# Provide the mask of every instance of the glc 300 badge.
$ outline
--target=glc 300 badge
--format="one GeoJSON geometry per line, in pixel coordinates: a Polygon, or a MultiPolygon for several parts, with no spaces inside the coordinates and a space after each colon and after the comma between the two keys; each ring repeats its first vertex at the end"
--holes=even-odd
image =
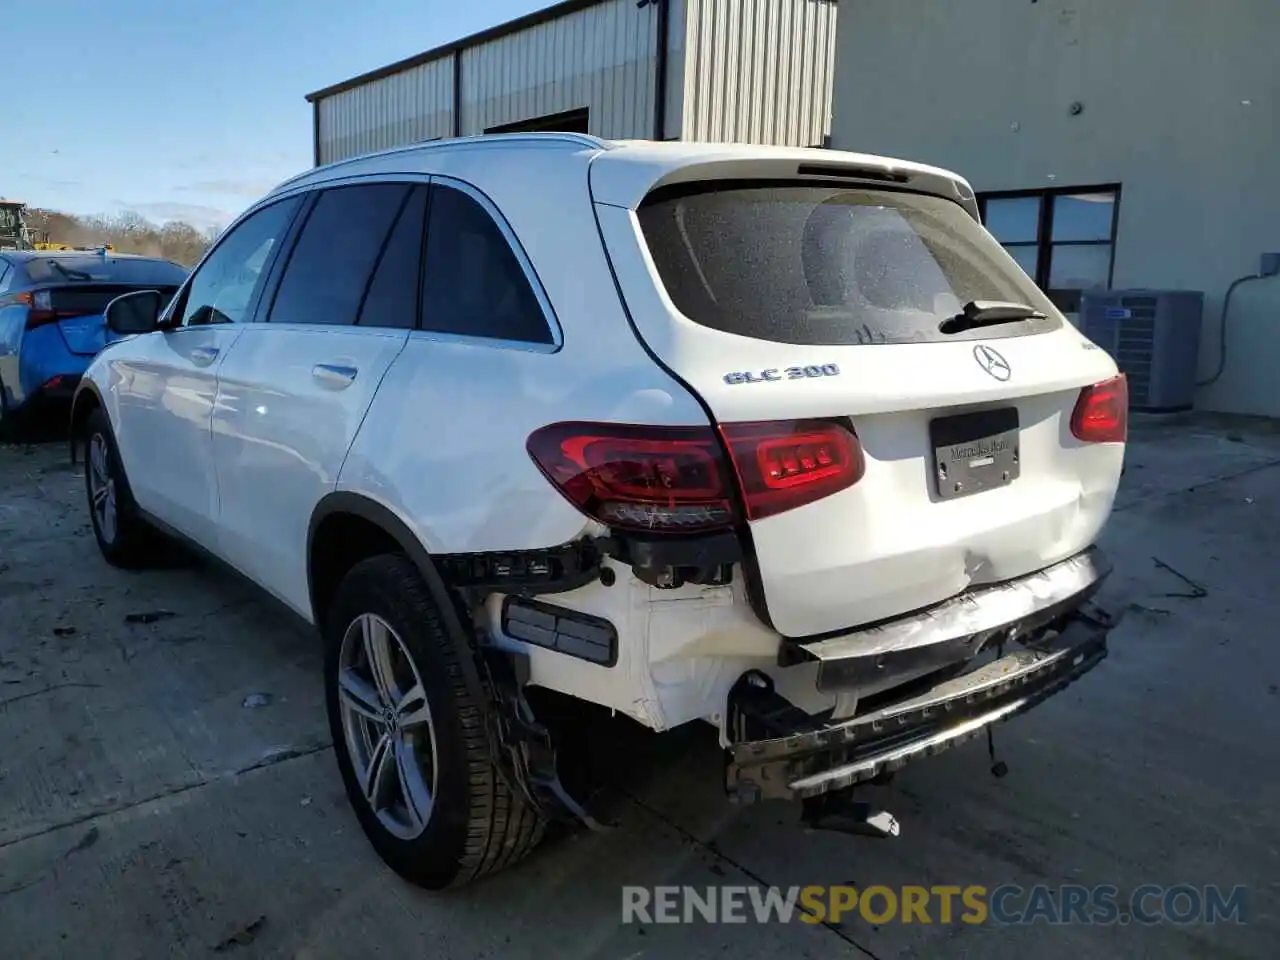
{"type": "Polygon", "coordinates": [[[726,384],[731,385],[817,378],[836,376],[841,373],[838,365],[831,363],[819,365],[795,366],[784,368],[770,368],[754,371],[738,371],[725,374],[722,378],[726,384]]]}

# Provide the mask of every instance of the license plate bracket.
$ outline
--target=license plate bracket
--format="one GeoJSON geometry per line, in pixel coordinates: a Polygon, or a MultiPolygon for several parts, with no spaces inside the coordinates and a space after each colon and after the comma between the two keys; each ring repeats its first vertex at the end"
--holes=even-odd
{"type": "Polygon", "coordinates": [[[938,418],[930,422],[930,437],[933,454],[933,470],[935,491],[940,499],[953,499],[1008,485],[1018,478],[1020,471],[1019,415],[1016,407],[1006,407],[938,418]]]}

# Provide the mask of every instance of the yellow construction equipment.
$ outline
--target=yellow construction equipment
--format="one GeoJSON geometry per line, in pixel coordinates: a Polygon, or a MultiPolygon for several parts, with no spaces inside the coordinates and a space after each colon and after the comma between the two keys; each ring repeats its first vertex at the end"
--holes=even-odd
{"type": "Polygon", "coordinates": [[[107,253],[114,253],[114,246],[110,243],[78,247],[69,244],[51,241],[48,230],[32,230],[27,223],[25,216],[27,209],[25,204],[20,201],[10,200],[0,197],[0,249],[10,249],[48,251],[103,251],[107,253]]]}

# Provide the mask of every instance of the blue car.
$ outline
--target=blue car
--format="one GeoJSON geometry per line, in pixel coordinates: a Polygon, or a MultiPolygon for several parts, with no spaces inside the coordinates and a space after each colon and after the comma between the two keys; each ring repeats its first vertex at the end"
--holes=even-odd
{"type": "Polygon", "coordinates": [[[0,437],[15,433],[19,423],[38,406],[69,404],[80,377],[92,359],[114,336],[108,333],[102,311],[112,299],[133,290],[156,289],[171,296],[186,278],[186,268],[164,259],[96,251],[60,251],[0,250],[0,437]]]}

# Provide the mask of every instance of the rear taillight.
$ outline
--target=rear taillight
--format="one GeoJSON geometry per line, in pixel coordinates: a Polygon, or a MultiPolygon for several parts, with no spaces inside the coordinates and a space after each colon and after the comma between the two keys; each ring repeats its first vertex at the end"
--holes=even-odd
{"type": "Polygon", "coordinates": [[[0,299],[0,305],[9,304],[25,304],[28,308],[25,328],[30,329],[61,320],[64,315],[53,309],[51,294],[47,289],[33,292],[25,292],[13,294],[6,298],[0,299]]]}
{"type": "Polygon", "coordinates": [[[1092,443],[1124,443],[1127,438],[1128,398],[1126,377],[1122,374],[1115,378],[1084,388],[1079,396],[1071,420],[1071,433],[1079,440],[1092,443]]]}
{"type": "Polygon", "coordinates": [[[613,528],[637,531],[694,533],[730,527],[737,518],[732,484],[736,478],[748,519],[759,519],[815,500],[856,483],[863,473],[863,458],[855,436],[845,428],[827,423],[747,423],[722,425],[723,444],[710,427],[676,427],[576,422],[555,424],[538,430],[528,440],[527,449],[534,462],[563,495],[581,511],[613,528]],[[728,448],[733,463],[725,462],[724,449],[728,448]]]}
{"type": "Polygon", "coordinates": [[[612,527],[634,530],[701,531],[729,526],[733,521],[728,474],[713,430],[700,427],[661,427],[573,422],[550,425],[533,433],[526,444],[530,456],[557,489],[582,512],[612,527]]]}
{"type": "Polygon", "coordinates": [[[757,520],[815,501],[853,485],[864,475],[865,463],[861,447],[853,433],[842,425],[820,422],[776,422],[724,424],[721,429],[736,470],[748,519],[757,520]]]}

